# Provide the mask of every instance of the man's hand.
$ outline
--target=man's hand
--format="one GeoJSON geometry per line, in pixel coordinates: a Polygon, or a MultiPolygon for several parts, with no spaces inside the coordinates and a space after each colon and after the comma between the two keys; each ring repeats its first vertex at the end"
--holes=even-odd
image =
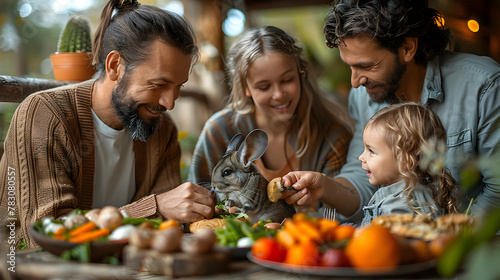
{"type": "Polygon", "coordinates": [[[282,177],[282,185],[287,188],[292,187],[299,191],[295,192],[291,191],[286,191],[282,196],[288,204],[293,204],[298,207],[309,206],[320,199],[322,197],[324,190],[324,184],[320,183],[327,178],[324,174],[318,172],[304,171],[293,171],[295,172],[290,172],[286,175],[282,177]]]}
{"type": "Polygon", "coordinates": [[[216,202],[215,198],[212,192],[202,187],[189,182],[185,182],[173,190],[157,195],[156,194],[157,205],[159,213],[164,217],[170,219],[174,219],[181,223],[188,223],[200,220],[206,218],[212,218],[214,209],[216,202]]]}

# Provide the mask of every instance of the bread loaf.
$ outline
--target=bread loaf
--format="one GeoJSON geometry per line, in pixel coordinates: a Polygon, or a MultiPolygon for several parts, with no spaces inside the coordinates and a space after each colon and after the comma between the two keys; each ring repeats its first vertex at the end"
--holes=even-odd
{"type": "Polygon", "coordinates": [[[268,199],[272,202],[274,203],[278,201],[281,198],[282,194],[283,187],[281,183],[281,177],[278,177],[273,179],[268,183],[267,188],[268,199]]]}
{"type": "Polygon", "coordinates": [[[214,218],[212,219],[205,219],[194,222],[190,224],[189,228],[190,232],[194,233],[202,229],[207,228],[211,229],[222,228],[226,225],[226,221],[224,219],[220,218],[214,218]]]}

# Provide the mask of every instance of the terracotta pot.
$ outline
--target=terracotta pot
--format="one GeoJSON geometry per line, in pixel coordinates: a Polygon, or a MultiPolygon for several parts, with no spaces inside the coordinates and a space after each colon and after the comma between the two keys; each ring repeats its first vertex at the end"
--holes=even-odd
{"type": "Polygon", "coordinates": [[[84,52],[73,53],[67,52],[61,53],[55,53],[50,55],[51,60],[55,77],[56,80],[65,81],[84,81],[90,79],[94,74],[96,72],[91,64],[91,60],[90,53],[84,52]]]}

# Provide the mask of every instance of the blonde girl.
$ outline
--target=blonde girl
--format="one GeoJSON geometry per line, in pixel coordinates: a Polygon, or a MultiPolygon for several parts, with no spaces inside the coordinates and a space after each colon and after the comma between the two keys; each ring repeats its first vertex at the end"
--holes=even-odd
{"type": "Polygon", "coordinates": [[[363,136],[365,149],[359,158],[371,184],[380,186],[370,200],[367,206],[363,208],[364,212],[363,225],[367,224],[374,218],[381,215],[410,213],[439,215],[452,212],[456,212],[455,181],[445,168],[444,163],[446,132],[438,116],[431,110],[421,105],[414,103],[402,103],[389,106],[377,112],[366,124],[363,136]]]}

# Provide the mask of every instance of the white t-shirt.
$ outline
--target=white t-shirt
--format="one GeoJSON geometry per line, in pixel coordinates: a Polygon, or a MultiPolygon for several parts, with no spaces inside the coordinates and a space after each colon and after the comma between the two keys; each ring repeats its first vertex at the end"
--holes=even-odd
{"type": "Polygon", "coordinates": [[[135,182],[135,155],[133,149],[133,140],[129,137],[128,127],[121,130],[116,130],[110,127],[100,120],[92,109],[94,123],[95,149],[95,168],[94,181],[93,208],[101,208],[108,205],[120,207],[131,202],[136,191],[135,182]]]}

